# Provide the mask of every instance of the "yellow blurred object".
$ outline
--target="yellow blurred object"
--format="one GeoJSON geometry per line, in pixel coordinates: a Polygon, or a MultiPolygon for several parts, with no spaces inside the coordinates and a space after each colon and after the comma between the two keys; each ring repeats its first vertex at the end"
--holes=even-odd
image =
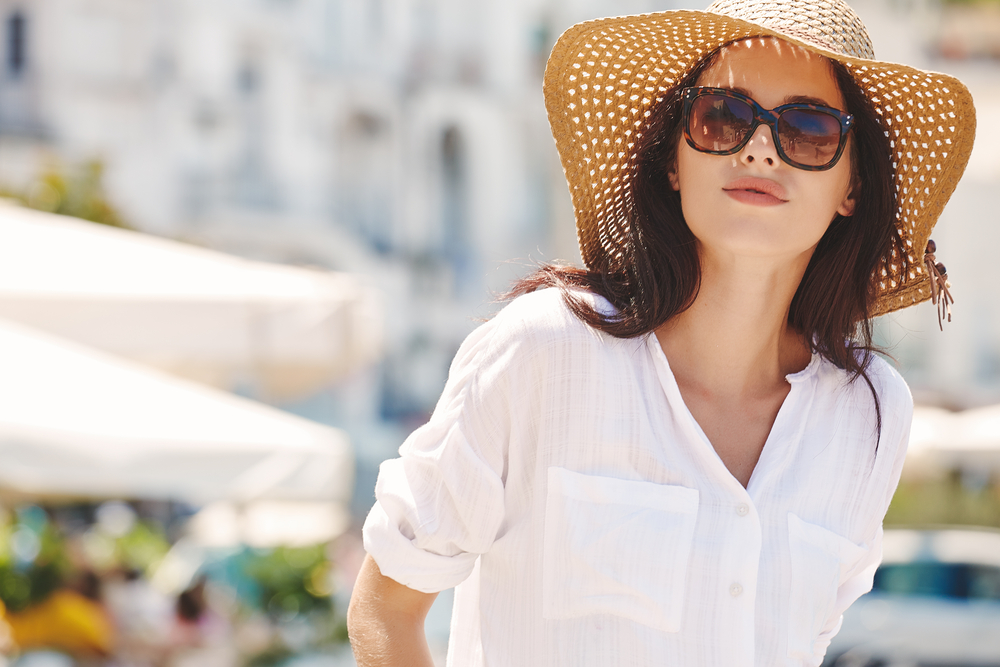
{"type": "Polygon", "coordinates": [[[2,600],[0,600],[0,655],[10,651],[14,648],[11,629],[6,619],[6,608],[2,600]]]}
{"type": "Polygon", "coordinates": [[[100,604],[70,590],[59,590],[42,602],[17,613],[7,612],[6,619],[10,627],[13,642],[21,649],[44,648],[60,649],[73,654],[109,654],[114,641],[114,630],[107,614],[100,604]]]}

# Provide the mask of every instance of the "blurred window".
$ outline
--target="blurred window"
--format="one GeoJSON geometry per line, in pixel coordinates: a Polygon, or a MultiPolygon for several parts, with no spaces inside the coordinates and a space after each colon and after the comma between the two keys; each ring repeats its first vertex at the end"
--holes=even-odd
{"type": "Polygon", "coordinates": [[[961,599],[992,600],[1000,601],[1000,567],[957,563],[924,562],[885,564],[876,571],[873,589],[883,593],[899,595],[961,599]]]}
{"type": "Polygon", "coordinates": [[[15,11],[7,20],[6,32],[7,36],[7,66],[9,74],[13,77],[19,76],[24,72],[26,61],[26,19],[20,11],[15,11]]]}
{"type": "Polygon", "coordinates": [[[244,63],[239,69],[236,77],[237,87],[240,93],[249,96],[257,92],[259,85],[259,73],[257,68],[252,64],[248,63],[244,63]]]}
{"type": "Polygon", "coordinates": [[[464,138],[458,127],[450,126],[443,132],[440,145],[443,182],[443,219],[445,235],[445,247],[449,252],[463,252],[466,233],[467,185],[466,178],[466,151],[464,138]]]}
{"type": "Polygon", "coordinates": [[[387,117],[367,110],[358,110],[347,117],[341,131],[340,158],[343,166],[338,178],[337,194],[339,213],[343,220],[363,237],[379,253],[388,253],[392,248],[393,166],[396,155],[391,123],[387,117]]]}

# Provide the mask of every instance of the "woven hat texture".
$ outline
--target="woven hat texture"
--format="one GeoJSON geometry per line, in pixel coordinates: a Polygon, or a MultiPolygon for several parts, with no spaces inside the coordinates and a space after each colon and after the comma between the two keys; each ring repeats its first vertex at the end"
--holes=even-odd
{"type": "Polygon", "coordinates": [[[572,26],[556,41],[545,71],[544,94],[549,120],[572,196],[582,259],[591,269],[619,256],[629,228],[630,179],[636,156],[634,151],[651,110],[706,54],[727,43],[754,36],[775,36],[844,64],[867,95],[889,134],[897,198],[896,223],[909,256],[906,263],[890,257],[889,270],[878,276],[879,294],[875,314],[887,313],[931,298],[932,280],[922,260],[933,227],[962,174],[971,152],[975,133],[975,114],[972,98],[965,86],[951,76],[875,60],[870,38],[856,13],[842,0],[720,0],[704,11],[683,10],[594,20],[572,26]]]}

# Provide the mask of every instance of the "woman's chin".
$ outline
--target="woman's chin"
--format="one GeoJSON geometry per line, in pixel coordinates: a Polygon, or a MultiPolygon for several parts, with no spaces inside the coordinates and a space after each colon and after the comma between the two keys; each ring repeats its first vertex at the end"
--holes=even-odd
{"type": "Polygon", "coordinates": [[[737,229],[732,229],[723,234],[715,234],[710,237],[697,235],[701,254],[724,258],[730,262],[743,259],[755,261],[768,260],[783,263],[799,263],[804,258],[807,263],[819,240],[814,238],[791,239],[779,230],[753,228],[745,226],[737,229]]]}

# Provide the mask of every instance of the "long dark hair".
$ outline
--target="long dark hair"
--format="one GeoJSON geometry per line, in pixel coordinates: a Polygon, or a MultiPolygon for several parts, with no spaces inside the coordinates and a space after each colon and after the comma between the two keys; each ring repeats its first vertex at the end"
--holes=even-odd
{"type": "MultiPolygon", "coordinates": [[[[630,174],[632,203],[627,235],[620,253],[586,269],[548,264],[514,284],[508,299],[545,287],[558,287],[569,309],[584,322],[615,337],[629,338],[649,333],[692,305],[700,287],[701,271],[696,240],[683,217],[679,193],[668,187],[668,173],[675,164],[681,133],[681,89],[695,85],[703,71],[714,62],[722,46],[707,56],[655,105],[638,143],[630,174]],[[618,310],[613,316],[602,315],[577,292],[581,288],[603,296],[618,310]]],[[[788,325],[803,336],[811,350],[849,373],[852,381],[862,377],[874,395],[879,434],[882,416],[877,393],[866,371],[877,349],[872,342],[872,318],[885,265],[890,262],[906,262],[907,253],[894,222],[896,206],[893,169],[887,129],[845,65],[830,61],[848,112],[856,117],[851,144],[852,183],[855,203],[853,216],[836,216],[817,245],[789,308],[788,325]]]]}

